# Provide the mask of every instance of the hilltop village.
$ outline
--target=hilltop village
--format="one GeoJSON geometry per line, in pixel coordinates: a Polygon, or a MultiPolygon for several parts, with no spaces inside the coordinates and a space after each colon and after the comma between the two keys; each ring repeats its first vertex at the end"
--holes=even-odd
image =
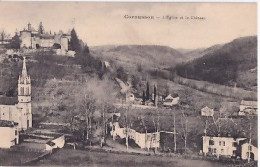
{"type": "Polygon", "coordinates": [[[48,155],[55,155],[57,150],[88,150],[110,153],[117,153],[139,155],[164,156],[170,159],[176,157],[217,162],[223,161],[233,164],[241,163],[254,165],[258,160],[258,152],[255,127],[257,119],[257,99],[235,97],[240,90],[236,87],[223,87],[233,95],[228,97],[221,94],[209,92],[185,86],[185,79],[175,76],[175,81],[159,79],[151,76],[139,66],[137,66],[138,73],[134,73],[130,79],[130,72],[112,61],[93,56],[88,46],[79,39],[74,28],[68,33],[61,32],[55,33],[45,31],[41,22],[37,31],[29,22],[27,28],[15,33],[14,37],[2,40],[0,47],[1,75],[0,116],[0,155],[6,156],[12,154],[21,159],[13,165],[29,165],[39,161],[48,155]],[[206,100],[200,106],[193,103],[200,104],[202,97],[206,100]],[[212,97],[221,100],[215,102],[212,97]],[[175,83],[170,87],[168,83],[175,83]],[[24,154],[22,157],[17,152],[24,154]]]}

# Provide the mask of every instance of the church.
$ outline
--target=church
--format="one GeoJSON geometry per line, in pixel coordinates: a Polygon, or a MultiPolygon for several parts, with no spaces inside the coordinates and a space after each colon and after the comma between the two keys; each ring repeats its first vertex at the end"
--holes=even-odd
{"type": "Polygon", "coordinates": [[[32,123],[31,98],[31,80],[29,75],[27,74],[26,63],[25,57],[24,56],[23,63],[22,72],[19,76],[18,83],[18,104],[10,105],[0,105],[0,120],[14,121],[14,122],[18,123],[18,129],[19,131],[28,129],[28,128],[32,127],[32,123]]]}

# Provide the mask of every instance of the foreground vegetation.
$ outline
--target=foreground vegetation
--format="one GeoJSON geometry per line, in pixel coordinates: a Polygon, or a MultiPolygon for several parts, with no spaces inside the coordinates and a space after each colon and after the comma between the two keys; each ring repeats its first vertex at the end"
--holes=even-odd
{"type": "Polygon", "coordinates": [[[65,149],[61,149],[54,154],[32,165],[47,166],[60,166],[58,165],[67,166],[93,166],[98,167],[119,167],[124,166],[135,167],[139,166],[146,167],[155,167],[159,166],[166,167],[188,167],[193,166],[208,167],[213,167],[211,166],[218,167],[223,166],[223,164],[219,164],[215,162],[204,161],[200,160],[191,160],[174,157],[151,156],[141,155],[120,154],[114,153],[97,152],[89,151],[75,150],[65,149]]]}

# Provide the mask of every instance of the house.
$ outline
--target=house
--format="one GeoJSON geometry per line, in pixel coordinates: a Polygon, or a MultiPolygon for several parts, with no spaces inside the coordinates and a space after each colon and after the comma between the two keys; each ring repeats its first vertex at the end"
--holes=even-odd
{"type": "Polygon", "coordinates": [[[5,105],[0,105],[0,120],[4,120],[17,122],[18,124],[18,130],[25,130],[31,127],[32,127],[32,123],[31,98],[31,79],[29,75],[27,73],[25,57],[23,60],[23,64],[22,73],[19,77],[18,82],[18,103],[5,105]]]}
{"type": "Polygon", "coordinates": [[[253,115],[257,115],[257,101],[254,101],[242,100],[240,106],[240,112],[239,110],[238,115],[243,116],[248,114],[253,115]]]}
{"type": "Polygon", "coordinates": [[[179,94],[173,94],[173,97],[170,93],[165,99],[163,103],[164,106],[169,107],[175,105],[179,103],[179,99],[180,99],[178,95],[179,94]]]}
{"type": "Polygon", "coordinates": [[[239,159],[247,160],[249,155],[250,155],[250,159],[258,161],[258,151],[257,147],[256,147],[251,144],[249,144],[248,139],[244,138],[223,137],[217,137],[203,136],[203,153],[207,155],[223,156],[230,157],[241,158],[239,159]]]}
{"type": "Polygon", "coordinates": [[[65,137],[63,134],[55,133],[38,133],[33,132],[31,133],[27,133],[26,136],[27,136],[23,141],[23,143],[21,143],[21,147],[25,147],[27,148],[39,150],[46,151],[51,151],[55,148],[63,148],[65,144],[65,137]]]}
{"type": "Polygon", "coordinates": [[[15,145],[19,143],[19,133],[17,127],[18,124],[12,121],[0,120],[0,148],[10,148],[10,147],[15,145]]]}
{"type": "Polygon", "coordinates": [[[211,116],[211,118],[214,114],[214,110],[210,108],[207,106],[201,109],[201,116],[211,116]]]}
{"type": "Polygon", "coordinates": [[[208,155],[212,155],[221,156],[219,155],[230,157],[236,157],[237,155],[237,147],[239,143],[239,141],[247,139],[245,138],[239,138],[235,139],[231,137],[217,137],[203,136],[203,153],[208,155]]]}
{"type": "Polygon", "coordinates": [[[129,139],[132,139],[140,148],[145,149],[155,148],[159,148],[160,144],[159,139],[160,141],[160,132],[158,132],[151,128],[148,128],[146,131],[143,126],[139,124],[138,126],[133,126],[126,128],[119,124],[119,122],[114,122],[113,125],[111,132],[110,132],[113,137],[113,139],[117,139],[115,138],[118,137],[122,139],[127,137],[126,136],[128,135],[129,139]]]}
{"type": "Polygon", "coordinates": [[[250,155],[250,159],[256,161],[258,161],[258,148],[247,142],[246,142],[242,144],[241,145],[241,159],[246,160],[249,158],[248,156],[250,155]]]}

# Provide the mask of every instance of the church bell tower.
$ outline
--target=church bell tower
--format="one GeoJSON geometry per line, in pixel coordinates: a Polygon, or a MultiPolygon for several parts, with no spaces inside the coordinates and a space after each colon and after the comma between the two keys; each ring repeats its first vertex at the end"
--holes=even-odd
{"type": "Polygon", "coordinates": [[[27,75],[26,63],[25,56],[23,59],[23,64],[22,73],[23,74],[19,75],[18,84],[18,102],[21,103],[30,103],[31,101],[31,80],[29,75],[27,75]]]}
{"type": "Polygon", "coordinates": [[[31,81],[30,77],[27,73],[26,64],[26,60],[24,56],[23,60],[23,64],[22,71],[21,75],[19,75],[18,84],[18,105],[20,117],[19,123],[20,128],[25,130],[26,129],[30,127],[32,127],[32,120],[31,101],[31,81]]]}

